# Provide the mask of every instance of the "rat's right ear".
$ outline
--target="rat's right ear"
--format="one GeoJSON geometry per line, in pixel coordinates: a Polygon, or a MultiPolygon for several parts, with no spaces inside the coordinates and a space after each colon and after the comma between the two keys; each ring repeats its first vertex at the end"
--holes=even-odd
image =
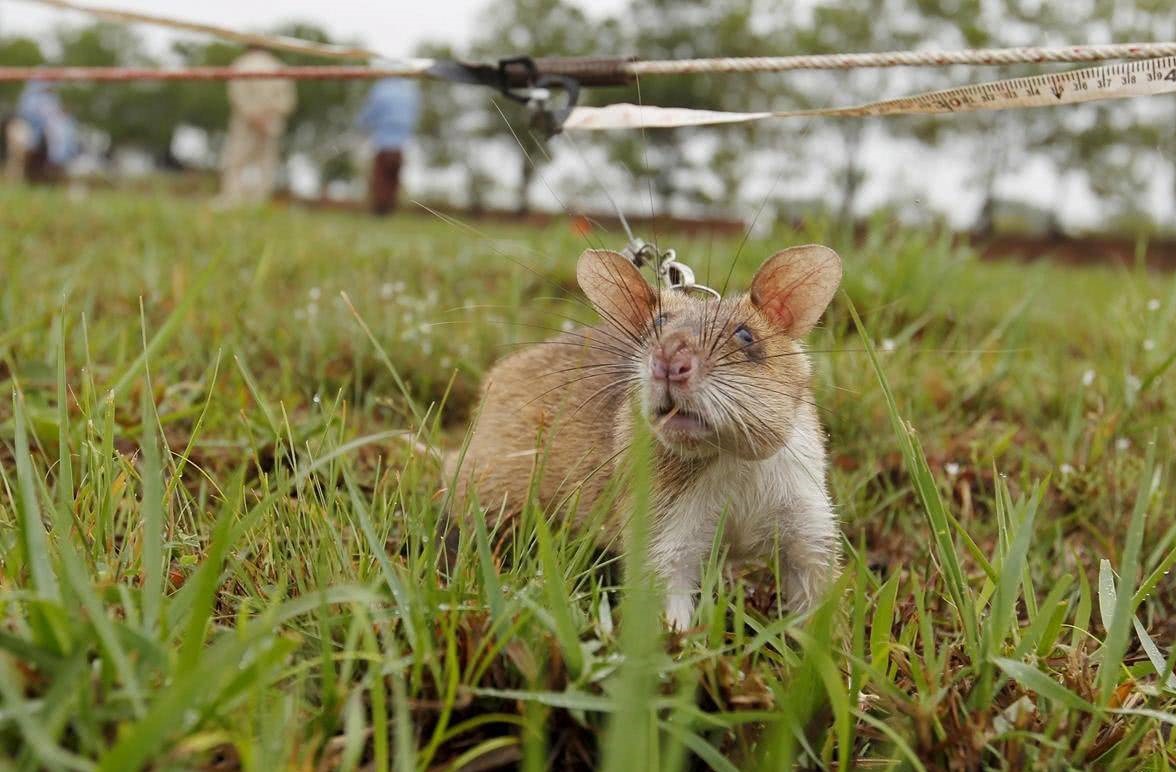
{"type": "Polygon", "coordinates": [[[607,321],[630,331],[636,331],[645,327],[650,321],[656,298],[653,290],[634,264],[621,254],[607,250],[587,250],[580,256],[577,266],[577,281],[592,304],[607,321]]]}
{"type": "Polygon", "coordinates": [[[842,277],[842,265],[840,257],[831,249],[818,245],[803,245],[789,248],[775,254],[762,265],[753,280],[750,292],[752,302],[778,329],[795,338],[805,337],[816,324],[836,292],[842,277]]]}

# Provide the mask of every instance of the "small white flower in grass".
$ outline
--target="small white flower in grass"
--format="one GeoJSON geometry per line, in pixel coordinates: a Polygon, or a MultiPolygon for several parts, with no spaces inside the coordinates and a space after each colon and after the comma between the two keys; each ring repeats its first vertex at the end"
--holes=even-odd
{"type": "Polygon", "coordinates": [[[316,405],[320,405],[321,403],[321,399],[320,395],[316,393],[312,398],[312,402],[316,405]]]}
{"type": "Polygon", "coordinates": [[[308,289],[308,295],[309,299],[313,301],[317,301],[321,296],[321,290],[318,286],[314,286],[308,289]]]}
{"type": "Polygon", "coordinates": [[[1095,371],[1092,369],[1087,369],[1082,376],[1082,386],[1088,387],[1092,385],[1095,379],[1095,371]]]}
{"type": "Polygon", "coordinates": [[[960,472],[961,466],[955,462],[948,462],[944,464],[944,471],[951,477],[956,477],[960,472]]]}
{"type": "Polygon", "coordinates": [[[317,303],[312,302],[307,305],[306,309],[306,313],[308,318],[313,318],[317,316],[318,312],[318,308],[317,303]]]}
{"type": "Polygon", "coordinates": [[[1134,393],[1140,390],[1142,383],[1140,378],[1133,374],[1128,374],[1125,379],[1125,384],[1128,391],[1134,393]]]}
{"type": "Polygon", "coordinates": [[[1146,306],[1148,310],[1154,312],[1159,310],[1160,306],[1160,302],[1158,298],[1149,299],[1146,306]]]}
{"type": "Polygon", "coordinates": [[[897,346],[896,341],[891,338],[886,338],[881,341],[880,350],[887,352],[891,352],[895,350],[897,346]]]}
{"type": "Polygon", "coordinates": [[[380,290],[380,297],[385,300],[391,300],[395,295],[395,286],[391,283],[386,282],[381,285],[380,290]]]}
{"type": "Polygon", "coordinates": [[[1119,437],[1114,444],[1117,451],[1124,452],[1130,449],[1132,445],[1131,440],[1125,437],[1119,437]]]}
{"type": "Polygon", "coordinates": [[[1071,464],[1067,463],[1062,463],[1059,468],[1059,470],[1063,477],[1069,476],[1074,473],[1075,469],[1071,464]]]}
{"type": "Polygon", "coordinates": [[[1155,346],[1154,340],[1150,339],[1146,339],[1142,342],[1142,346],[1145,351],[1150,351],[1154,350],[1155,346]]]}
{"type": "Polygon", "coordinates": [[[570,331],[574,329],[575,323],[571,320],[565,320],[561,325],[561,329],[564,331],[570,331]]]}

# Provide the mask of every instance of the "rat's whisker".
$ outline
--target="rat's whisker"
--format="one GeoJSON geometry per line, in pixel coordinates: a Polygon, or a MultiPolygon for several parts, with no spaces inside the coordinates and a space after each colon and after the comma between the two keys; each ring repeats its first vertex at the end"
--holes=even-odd
{"type": "MultiPolygon", "coordinates": [[[[788,357],[805,356],[814,354],[864,353],[866,349],[854,348],[846,348],[844,349],[807,349],[760,356],[754,362],[759,363],[788,357]]],[[[711,365],[714,370],[742,366],[747,363],[736,361],[729,361],[729,355],[725,355],[711,365]]]]}
{"type": "Polygon", "coordinates": [[[577,407],[573,412],[570,417],[574,417],[585,407],[601,395],[606,393],[610,390],[631,384],[639,383],[640,379],[636,376],[629,376],[629,377],[618,379],[602,387],[594,392],[577,407]]]}
{"type": "Polygon", "coordinates": [[[493,344],[497,347],[540,346],[555,346],[570,347],[587,351],[596,351],[615,355],[622,358],[636,361],[635,352],[631,350],[623,351],[591,342],[580,342],[562,341],[549,339],[529,341],[511,341],[493,344]]]}
{"type": "MultiPolygon", "coordinates": [[[[499,304],[485,304],[483,305],[469,305],[446,310],[442,313],[454,313],[467,310],[482,310],[489,309],[515,311],[518,307],[499,304]]],[[[630,341],[614,334],[610,331],[599,327],[593,327],[592,331],[601,333],[619,344],[628,346],[630,341]]],[[[573,323],[583,329],[588,329],[588,325],[576,317],[555,312],[549,312],[554,316],[573,323]]],[[[585,337],[575,329],[567,330],[550,327],[542,327],[554,333],[573,334],[585,337]]],[[[562,300],[561,298],[549,297],[541,297],[536,300],[562,300]]],[[[526,324],[519,322],[512,322],[516,324],[526,324]]],[[[483,321],[481,320],[469,320],[473,321],[483,321]]]]}
{"type": "MultiPolygon", "coordinates": [[[[632,373],[629,368],[613,372],[595,373],[582,376],[565,381],[545,390],[523,404],[523,407],[530,406],[544,397],[556,391],[567,389],[568,387],[585,380],[592,378],[600,378],[607,377],[611,375],[619,375],[632,373]]],[[[620,381],[615,381],[609,385],[614,385],[619,382],[624,382],[625,378],[620,381]]],[[[634,379],[637,377],[629,375],[634,379]]]]}
{"type": "Polygon", "coordinates": [[[755,401],[761,397],[764,392],[807,405],[827,415],[832,415],[832,409],[822,405],[797,393],[774,389],[758,385],[752,387],[731,382],[723,381],[723,386],[749,401],[755,401]]]}

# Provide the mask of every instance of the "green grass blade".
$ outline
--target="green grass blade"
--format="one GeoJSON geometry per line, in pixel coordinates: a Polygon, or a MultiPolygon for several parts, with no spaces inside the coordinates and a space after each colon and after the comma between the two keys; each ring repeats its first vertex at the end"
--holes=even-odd
{"type": "Polygon", "coordinates": [[[111,400],[117,400],[143,372],[148,361],[163,348],[174,335],[180,331],[188,313],[200,298],[203,290],[218,272],[218,268],[215,264],[207,267],[200,275],[181,301],[171,313],[134,361],[123,370],[108,390],[111,400]]]}
{"type": "MultiPolygon", "coordinates": [[[[222,696],[223,691],[231,687],[239,689],[249,685],[233,681],[241,674],[241,661],[259,645],[276,638],[275,630],[289,620],[311,612],[323,604],[338,603],[372,604],[378,600],[373,593],[361,588],[335,587],[310,596],[284,602],[269,612],[265,618],[242,624],[237,631],[223,636],[209,648],[204,650],[197,666],[185,672],[177,672],[174,678],[154,699],[147,714],[120,734],[118,740],[100,760],[99,769],[109,772],[130,772],[143,768],[152,757],[172,741],[176,733],[191,725],[191,717],[222,696]]],[[[261,675],[261,669],[252,672],[261,675]]]]}
{"type": "MultiPolygon", "coordinates": [[[[1040,486],[1024,507],[1024,512],[1008,550],[999,564],[999,578],[991,605],[991,611],[983,632],[983,647],[987,659],[996,656],[1001,645],[1015,631],[1017,602],[1034,529],[1035,520],[1043,490],[1040,486]]],[[[980,679],[977,707],[987,707],[992,695],[990,682],[985,663],[980,679]]],[[[1001,480],[997,486],[1004,488],[1001,480]]]]}
{"type": "Polygon", "coordinates": [[[160,620],[160,610],[165,596],[164,579],[164,527],[163,474],[154,414],[154,407],[150,399],[149,383],[143,390],[141,415],[142,447],[143,456],[142,471],[142,495],[141,566],[144,579],[141,590],[143,622],[144,628],[150,632],[155,630],[160,620]]]}
{"type": "Polygon", "coordinates": [[[216,601],[216,593],[225,556],[228,550],[233,518],[233,510],[231,502],[226,502],[216,522],[208,550],[202,563],[191,580],[191,604],[184,630],[177,667],[178,672],[186,672],[195,667],[203,648],[216,601]]]}
{"type": "Polygon", "coordinates": [[[276,439],[281,436],[281,427],[267,401],[257,385],[255,378],[243,359],[235,354],[233,359],[249,391],[262,413],[272,433],[272,437],[276,439]]]}
{"type": "Polygon", "coordinates": [[[46,732],[41,720],[33,711],[23,697],[17,674],[7,656],[0,654],[0,692],[3,696],[3,705],[6,712],[20,728],[22,737],[37,758],[49,769],[65,769],[86,771],[94,769],[95,764],[58,746],[46,732]]]}
{"type": "MultiPolygon", "coordinates": [[[[1152,487],[1155,480],[1157,442],[1153,441],[1149,446],[1132,515],[1128,524],[1121,561],[1120,582],[1109,620],[1104,610],[1104,622],[1108,620],[1107,635],[1102,650],[1097,679],[1099,700],[1104,705],[1108,704],[1118,683],[1124,656],[1127,650],[1132,621],[1135,614],[1133,598],[1139,580],[1140,568],[1139,563],[1147,511],[1152,498],[1152,487]]],[[[1112,580],[1111,591],[1115,591],[1112,580]]]]}
{"type": "Polygon", "coordinates": [[[387,554],[386,544],[378,538],[367,509],[350,477],[345,474],[344,478],[354,513],[358,519],[361,530],[380,567],[386,582],[397,604],[399,618],[409,641],[417,641],[412,611],[411,595],[410,595],[387,554]]]}
{"type": "Polygon", "coordinates": [[[17,481],[19,488],[19,526],[25,563],[30,571],[32,586],[43,598],[60,600],[60,590],[50,559],[47,535],[37,494],[27,434],[23,396],[14,391],[13,398],[17,481]]]}
{"type": "Polygon", "coordinates": [[[573,681],[578,681],[584,669],[584,659],[576,624],[572,614],[574,602],[568,590],[562,570],[557,561],[552,542],[552,534],[545,518],[540,512],[535,519],[540,561],[544,574],[544,589],[548,604],[548,608],[554,620],[556,635],[573,681]]]}
{"type": "Polygon", "coordinates": [[[58,506],[60,511],[68,513],[72,510],[75,497],[74,492],[74,477],[70,438],[70,426],[65,357],[65,318],[63,313],[59,319],[56,351],[58,446],[58,465],[56,481],[58,506]]]}
{"type": "Polygon", "coordinates": [[[624,772],[636,768],[652,769],[657,767],[657,726],[654,705],[657,695],[656,661],[660,653],[661,632],[660,627],[661,611],[660,594],[654,577],[650,576],[647,559],[650,535],[650,507],[652,499],[650,468],[652,455],[650,434],[643,421],[637,420],[634,441],[629,449],[630,503],[624,564],[624,592],[621,604],[619,649],[624,661],[611,684],[617,708],[601,738],[603,761],[601,768],[607,772],[624,772]]]}
{"type": "Polygon", "coordinates": [[[1099,709],[1034,666],[1020,661],[1003,658],[995,658],[994,661],[999,668],[1023,686],[1061,706],[1084,712],[1095,712],[1099,709]]]}
{"type": "Polygon", "coordinates": [[[894,615],[894,611],[897,595],[900,576],[896,573],[888,579],[876,596],[874,612],[871,623],[869,649],[872,665],[876,668],[880,668],[888,659],[894,615]]]}
{"type": "Polygon", "coordinates": [[[949,593],[964,628],[965,643],[976,660],[980,660],[976,613],[952,536],[952,527],[922,448],[902,417],[887,378],[882,368],[871,338],[854,305],[850,301],[849,310],[882,392],[894,434],[899,443],[906,467],[922,503],[931,533],[935,557],[944,573],[949,593]]]}

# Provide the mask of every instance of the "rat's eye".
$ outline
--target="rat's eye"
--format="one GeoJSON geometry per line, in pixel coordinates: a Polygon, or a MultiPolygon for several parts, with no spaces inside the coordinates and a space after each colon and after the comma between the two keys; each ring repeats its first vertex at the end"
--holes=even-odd
{"type": "Polygon", "coordinates": [[[755,342],[755,338],[752,332],[744,325],[740,325],[734,330],[733,337],[743,346],[750,346],[755,342]]]}
{"type": "Polygon", "coordinates": [[[660,330],[664,324],[669,315],[664,313],[657,316],[653,321],[653,326],[655,330],[660,330]]]}

